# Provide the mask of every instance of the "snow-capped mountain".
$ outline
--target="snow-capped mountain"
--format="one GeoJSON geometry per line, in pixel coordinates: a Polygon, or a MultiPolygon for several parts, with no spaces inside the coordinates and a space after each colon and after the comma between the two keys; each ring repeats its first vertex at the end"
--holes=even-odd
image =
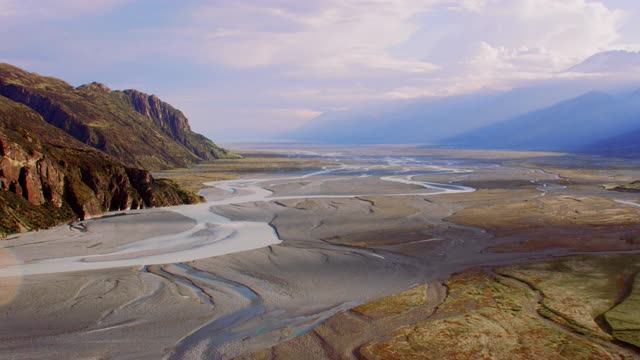
{"type": "Polygon", "coordinates": [[[581,73],[621,73],[636,72],[640,76],[640,52],[635,52],[619,50],[598,53],[589,57],[580,63],[569,68],[564,72],[581,73]]]}

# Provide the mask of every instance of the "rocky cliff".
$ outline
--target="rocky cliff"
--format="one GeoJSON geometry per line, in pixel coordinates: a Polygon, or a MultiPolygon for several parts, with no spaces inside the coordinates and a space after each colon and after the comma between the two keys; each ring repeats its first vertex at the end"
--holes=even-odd
{"type": "Polygon", "coordinates": [[[134,90],[120,91],[113,91],[103,84],[95,83],[74,87],[61,80],[28,72],[7,64],[0,64],[0,95],[29,107],[41,116],[44,121],[62,130],[81,142],[115,157],[130,167],[149,169],[163,169],[184,166],[202,161],[236,156],[226,150],[220,148],[207,138],[192,131],[186,117],[178,110],[154,96],[145,94],[134,90]]]}
{"type": "MultiPolygon", "coordinates": [[[[0,235],[52,226],[76,218],[88,218],[108,211],[198,202],[199,197],[180,188],[170,181],[154,179],[148,171],[126,166],[116,159],[85,144],[44,120],[38,111],[0,95],[0,235]]],[[[50,107],[53,115],[49,118],[55,118],[64,112],[50,107]]],[[[38,99],[45,105],[47,100],[38,99]]]]}
{"type": "Polygon", "coordinates": [[[155,126],[159,128],[166,134],[181,144],[200,158],[208,160],[228,157],[232,155],[226,150],[218,147],[212,141],[201,135],[193,132],[190,127],[188,120],[183,113],[154,95],[150,95],[134,90],[126,90],[122,92],[130,101],[133,108],[139,113],[151,121],[155,126]]]}

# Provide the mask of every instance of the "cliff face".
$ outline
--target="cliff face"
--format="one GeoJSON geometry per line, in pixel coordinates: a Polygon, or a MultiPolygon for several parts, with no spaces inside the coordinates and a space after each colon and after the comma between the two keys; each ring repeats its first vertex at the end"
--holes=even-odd
{"type": "Polygon", "coordinates": [[[209,160],[229,157],[233,155],[225,149],[220,148],[211,141],[205,137],[192,131],[189,124],[188,120],[182,112],[176,109],[169,104],[160,100],[157,96],[143,93],[136,90],[126,90],[122,92],[130,101],[133,108],[139,113],[148,119],[166,134],[174,139],[202,159],[209,160]]]}
{"type": "Polygon", "coordinates": [[[104,85],[97,83],[74,87],[61,80],[27,72],[7,64],[0,64],[0,95],[27,106],[36,112],[48,123],[62,130],[81,142],[115,157],[130,167],[149,169],[162,169],[184,166],[201,161],[235,156],[226,150],[218,147],[211,141],[203,136],[195,133],[191,130],[187,118],[179,111],[155,97],[133,90],[123,91],[113,91],[104,85]]]}
{"type": "Polygon", "coordinates": [[[33,229],[48,227],[75,218],[87,218],[110,211],[198,202],[200,197],[181,189],[172,182],[154,179],[148,171],[129,167],[115,159],[79,141],[58,128],[46,122],[37,112],[26,106],[0,96],[0,235],[33,229]]]}
{"type": "Polygon", "coordinates": [[[187,135],[191,130],[187,119],[183,114],[158,98],[154,95],[150,95],[134,90],[126,90],[122,92],[130,99],[132,105],[136,111],[149,119],[164,132],[170,135],[182,144],[187,143],[187,135]]]}
{"type": "Polygon", "coordinates": [[[60,168],[42,153],[32,149],[28,150],[19,144],[10,140],[5,134],[0,133],[0,189],[7,190],[22,196],[33,205],[43,205],[47,200],[56,206],[61,207],[64,190],[64,176],[60,168]]]}

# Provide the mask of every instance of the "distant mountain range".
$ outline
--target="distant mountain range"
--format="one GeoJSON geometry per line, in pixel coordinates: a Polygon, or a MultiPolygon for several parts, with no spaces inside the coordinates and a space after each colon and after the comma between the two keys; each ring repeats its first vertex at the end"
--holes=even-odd
{"type": "Polygon", "coordinates": [[[157,98],[134,90],[112,91],[102,84],[94,83],[76,88],[60,80],[31,73],[7,64],[0,64],[0,235],[52,226],[74,218],[87,218],[101,214],[106,211],[191,203],[201,201],[198,196],[165,179],[155,179],[148,170],[181,166],[204,160],[235,156],[202,136],[191,131],[187,120],[182,113],[157,98]]]}
{"type": "Polygon", "coordinates": [[[470,131],[463,134],[439,141],[440,143],[455,147],[472,148],[564,151],[577,152],[604,152],[615,156],[625,155],[625,149],[640,148],[640,143],[633,143],[631,138],[635,131],[640,131],[640,91],[626,96],[615,97],[604,93],[591,92],[573,99],[561,102],[555,105],[470,131]]]}
{"type": "Polygon", "coordinates": [[[564,73],[582,73],[588,76],[564,76],[504,92],[488,91],[459,96],[398,101],[341,111],[326,112],[299,128],[282,135],[285,139],[314,142],[358,144],[367,143],[412,143],[451,147],[581,152],[617,156],[638,156],[640,127],[640,90],[632,91],[640,86],[640,52],[610,51],[596,54],[568,69],[564,73]],[[606,73],[614,76],[601,76],[606,73]]]}
{"type": "Polygon", "coordinates": [[[620,134],[619,135],[596,142],[583,149],[585,152],[610,156],[619,157],[640,158],[640,125],[637,129],[620,134]]]}
{"type": "MultiPolygon", "coordinates": [[[[613,96],[602,92],[590,92],[535,111],[529,112],[465,132],[456,136],[440,139],[437,143],[453,147],[501,149],[562,151],[597,154],[607,156],[640,158],[640,89],[613,96]]],[[[565,71],[571,73],[584,73],[617,74],[632,79],[640,74],[640,52],[618,51],[609,51],[596,54],[565,71]]]]}
{"type": "Polygon", "coordinates": [[[444,138],[450,137],[472,128],[490,124],[506,119],[568,99],[584,92],[584,87],[575,86],[571,83],[515,89],[507,92],[492,92],[443,98],[420,99],[414,101],[396,102],[352,110],[327,112],[312,120],[304,126],[282,135],[283,138],[302,141],[336,143],[432,143],[444,138]]]}

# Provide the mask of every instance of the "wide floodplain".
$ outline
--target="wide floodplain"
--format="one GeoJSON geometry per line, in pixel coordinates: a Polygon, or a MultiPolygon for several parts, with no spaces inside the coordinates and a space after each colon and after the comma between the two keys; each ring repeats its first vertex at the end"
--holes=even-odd
{"type": "MultiPolygon", "coordinates": [[[[640,195],[609,190],[640,178],[637,163],[563,154],[486,151],[431,150],[407,146],[388,146],[347,148],[291,145],[253,146],[246,159],[267,154],[282,163],[295,165],[270,170],[234,168],[235,174],[216,181],[216,164],[162,174],[180,180],[200,178],[206,203],[156,209],[126,211],[37,232],[16,235],[2,241],[0,261],[0,357],[27,359],[146,358],[232,358],[260,351],[315,332],[317,325],[371,300],[446,280],[453,274],[475,267],[522,263],[575,254],[632,254],[640,249],[640,195]]],[[[334,346],[332,357],[366,357],[367,346],[384,339],[381,332],[368,335],[342,347],[334,346]]],[[[422,289],[436,303],[442,293],[422,289]]],[[[387,328],[390,332],[412,320],[405,320],[387,328]]],[[[319,358],[330,356],[325,353],[309,354],[319,358]]]]}

